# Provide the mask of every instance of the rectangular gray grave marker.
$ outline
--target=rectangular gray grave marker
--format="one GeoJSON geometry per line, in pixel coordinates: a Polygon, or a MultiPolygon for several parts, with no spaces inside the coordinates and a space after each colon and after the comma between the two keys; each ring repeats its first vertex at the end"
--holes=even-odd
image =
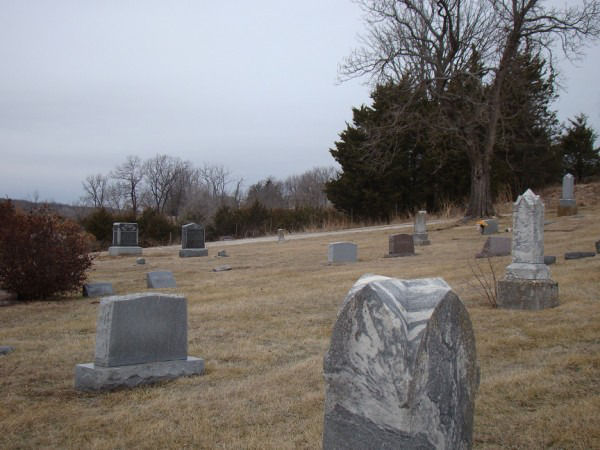
{"type": "Polygon", "coordinates": [[[389,236],[388,240],[389,246],[389,254],[386,256],[392,257],[407,256],[411,256],[415,254],[414,247],[414,241],[412,236],[408,234],[395,234],[389,236]]]}
{"type": "Polygon", "coordinates": [[[169,271],[156,271],[152,272],[147,272],[147,288],[176,288],[176,283],[173,274],[169,271]]]}
{"type": "Polygon", "coordinates": [[[205,248],[205,230],[203,226],[195,223],[191,223],[182,226],[182,240],[181,238],[182,248],[179,252],[179,257],[199,257],[208,255],[208,249],[205,248]]]}
{"type": "Polygon", "coordinates": [[[142,255],[142,249],[138,245],[138,227],[137,223],[113,223],[113,240],[112,245],[109,249],[109,255],[113,256],[128,255],[142,255]]]}
{"type": "Polygon", "coordinates": [[[573,215],[577,214],[577,208],[576,201],[574,195],[574,177],[569,173],[563,176],[562,185],[562,193],[561,197],[559,201],[559,206],[557,212],[557,216],[566,216],[573,215]]]}
{"type": "Polygon", "coordinates": [[[96,282],[92,283],[88,283],[84,284],[83,289],[83,297],[95,297],[108,296],[113,295],[113,288],[111,283],[105,282],[96,282]]]}
{"type": "Polygon", "coordinates": [[[351,242],[335,242],[329,244],[328,249],[328,262],[330,263],[357,262],[357,245],[351,242]]]}
{"type": "Polygon", "coordinates": [[[511,254],[511,238],[503,237],[491,236],[486,239],[482,251],[476,255],[476,258],[483,258],[492,257],[507,256],[511,254]]]}
{"type": "Polygon", "coordinates": [[[401,280],[368,274],[360,278],[350,290],[337,316],[323,364],[325,391],[323,449],[471,449],[475,398],[479,383],[475,338],[469,314],[460,299],[442,279],[401,280]]]}
{"type": "Polygon", "coordinates": [[[184,297],[175,295],[141,293],[124,296],[107,297],[101,301],[97,323],[95,362],[77,365],[75,371],[75,388],[82,390],[105,390],[126,386],[130,387],[179,377],[185,375],[202,374],[204,367],[204,360],[187,356],[187,302],[184,297]]]}
{"type": "Polygon", "coordinates": [[[415,215],[414,228],[413,239],[414,245],[429,245],[430,243],[428,236],[426,225],[426,211],[420,211],[415,215]]]}
{"type": "Polygon", "coordinates": [[[488,219],[483,221],[486,224],[481,226],[481,234],[486,235],[490,235],[498,233],[498,221],[495,219],[488,219]]]}
{"type": "Polygon", "coordinates": [[[558,284],[550,278],[550,270],[544,262],[544,205],[539,197],[528,189],[524,194],[519,196],[513,207],[513,221],[512,262],[506,269],[505,277],[497,282],[497,302],[499,307],[513,309],[531,309],[535,310],[558,306],[558,284]]]}

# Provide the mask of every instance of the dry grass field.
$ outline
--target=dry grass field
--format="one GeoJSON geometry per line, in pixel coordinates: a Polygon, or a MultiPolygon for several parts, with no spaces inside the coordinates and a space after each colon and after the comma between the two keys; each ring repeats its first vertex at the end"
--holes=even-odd
{"type": "MultiPolygon", "coordinates": [[[[600,448],[600,257],[564,261],[565,251],[594,250],[594,242],[600,238],[600,204],[588,202],[576,217],[556,218],[552,201],[547,207],[546,254],[559,256],[550,271],[560,286],[560,307],[537,312],[493,310],[474,281],[473,271],[476,264],[489,273],[486,261],[473,259],[486,239],[475,231],[475,225],[431,226],[428,232],[433,245],[418,248],[416,257],[386,258],[388,231],[353,233],[341,236],[226,246],[229,258],[214,258],[219,247],[210,247],[209,257],[179,259],[176,247],[144,250],[146,266],[135,265],[135,257],[109,258],[105,253],[96,258],[90,280],[111,281],[117,294],[145,291],[145,272],[160,269],[173,271],[179,288],[166,291],[182,293],[188,298],[189,355],[205,358],[206,374],[147,387],[97,394],[80,393],[73,389],[74,364],[93,361],[97,301],[76,296],[59,301],[26,303],[0,308],[0,345],[13,345],[17,351],[0,358],[0,448],[303,448],[319,448],[321,444],[324,385],[322,377],[322,362],[339,305],[358,276],[370,272],[400,278],[443,277],[466,303],[475,328],[481,383],[476,403],[474,448],[600,448]],[[359,244],[359,263],[331,266],[326,264],[327,243],[347,239],[359,244]],[[210,270],[219,264],[231,264],[233,271],[216,273],[210,270]]],[[[491,260],[497,276],[502,276],[510,256],[491,260]]],[[[502,227],[510,226],[510,216],[501,217],[502,227]]]]}

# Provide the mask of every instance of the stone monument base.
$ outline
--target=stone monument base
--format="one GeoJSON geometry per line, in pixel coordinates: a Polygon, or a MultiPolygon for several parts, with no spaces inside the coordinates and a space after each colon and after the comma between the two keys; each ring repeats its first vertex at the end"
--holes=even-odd
{"type": "Polygon", "coordinates": [[[122,387],[133,387],[138,385],[155,383],[161,381],[174,379],[182,376],[199,375],[204,372],[204,359],[189,356],[184,360],[177,360],[121,366],[105,367],[97,366],[93,363],[78,364],[75,368],[75,389],[86,391],[97,391],[110,390],[122,387]]]}
{"type": "Polygon", "coordinates": [[[568,216],[577,214],[577,205],[575,200],[560,199],[557,211],[557,216],[568,216]]]}
{"type": "Polygon", "coordinates": [[[179,257],[197,257],[208,256],[208,250],[207,248],[197,249],[191,249],[187,248],[189,249],[180,249],[179,252],[179,257]]]}
{"type": "Polygon", "coordinates": [[[108,250],[110,256],[133,255],[142,255],[142,248],[138,246],[111,246],[108,250]]]}
{"type": "Polygon", "coordinates": [[[416,233],[412,235],[413,239],[414,245],[430,245],[430,241],[428,238],[428,234],[426,233],[416,233]]]}
{"type": "Polygon", "coordinates": [[[559,306],[558,293],[558,283],[550,279],[542,280],[536,280],[516,279],[512,279],[507,279],[499,280],[497,284],[497,304],[499,308],[510,309],[533,310],[538,310],[559,306]]]}

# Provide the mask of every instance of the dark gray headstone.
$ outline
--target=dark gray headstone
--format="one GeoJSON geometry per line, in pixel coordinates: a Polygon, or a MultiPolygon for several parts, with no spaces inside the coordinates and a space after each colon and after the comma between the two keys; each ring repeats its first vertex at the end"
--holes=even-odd
{"type": "Polygon", "coordinates": [[[563,255],[566,260],[577,259],[585,258],[589,257],[593,257],[595,256],[595,252],[583,252],[579,251],[581,252],[568,252],[563,255]]]}
{"type": "Polygon", "coordinates": [[[415,254],[413,237],[408,234],[395,234],[389,236],[389,252],[388,256],[394,257],[399,256],[410,256],[415,254]]]}
{"type": "Polygon", "coordinates": [[[337,242],[329,244],[328,249],[328,263],[357,262],[357,245],[351,242],[337,242]]]}
{"type": "Polygon", "coordinates": [[[173,274],[169,271],[156,271],[152,272],[147,272],[147,288],[176,288],[176,283],[173,274]]]}
{"type": "Polygon", "coordinates": [[[326,388],[323,449],[471,449],[475,395],[480,383],[474,335],[468,312],[458,297],[442,279],[400,280],[374,275],[364,275],[351,289],[342,306],[333,329],[330,347],[324,359],[324,374],[326,388]]]}
{"type": "Polygon", "coordinates": [[[476,255],[476,258],[484,258],[491,257],[506,256],[511,254],[511,238],[503,237],[489,236],[486,241],[481,252],[476,255]]]}
{"type": "Polygon", "coordinates": [[[182,226],[182,249],[201,249],[205,248],[205,230],[203,226],[195,223],[190,223],[182,226]]]}
{"type": "Polygon", "coordinates": [[[556,261],[556,256],[544,255],[544,264],[549,265],[551,265],[555,263],[556,261]]]}
{"type": "Polygon", "coordinates": [[[0,355],[5,355],[10,353],[14,351],[14,347],[10,346],[0,346],[0,355]]]}
{"type": "Polygon", "coordinates": [[[490,235],[498,233],[498,221],[495,219],[488,219],[483,221],[486,225],[484,225],[480,226],[481,230],[481,234],[486,235],[490,235]]]}
{"type": "Polygon", "coordinates": [[[134,246],[132,247],[138,246],[138,227],[137,223],[113,223],[113,246],[127,246],[125,247],[134,246]]]}
{"type": "Polygon", "coordinates": [[[97,297],[113,295],[113,288],[111,283],[105,282],[96,282],[94,283],[90,283],[84,284],[83,289],[83,297],[97,297]]]}

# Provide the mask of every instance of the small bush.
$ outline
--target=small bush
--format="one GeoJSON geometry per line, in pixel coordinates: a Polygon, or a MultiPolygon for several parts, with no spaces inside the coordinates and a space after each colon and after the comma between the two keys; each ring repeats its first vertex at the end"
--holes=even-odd
{"type": "Polygon", "coordinates": [[[0,285],[5,289],[16,294],[18,300],[40,299],[81,289],[86,277],[86,272],[92,264],[92,257],[88,252],[90,242],[76,223],[60,218],[46,209],[42,209],[25,214],[17,212],[10,201],[0,202],[0,285]]]}

